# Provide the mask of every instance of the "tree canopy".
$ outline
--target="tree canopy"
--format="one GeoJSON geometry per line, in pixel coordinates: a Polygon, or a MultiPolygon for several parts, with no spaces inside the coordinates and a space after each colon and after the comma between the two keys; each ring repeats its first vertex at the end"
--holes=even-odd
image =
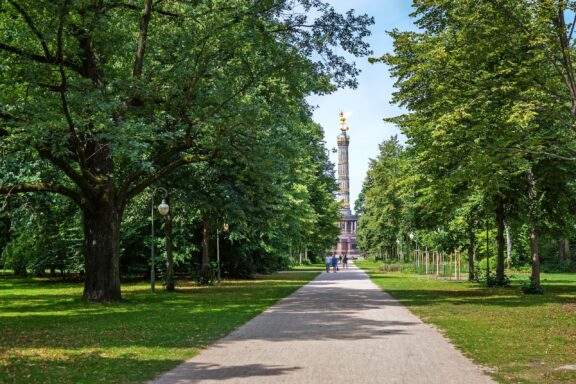
{"type": "Polygon", "coordinates": [[[496,283],[504,283],[504,227],[511,222],[518,228],[528,228],[531,247],[532,278],[535,285],[539,285],[538,233],[557,231],[554,235],[558,242],[574,223],[567,223],[559,213],[571,205],[574,171],[574,89],[572,61],[573,22],[567,24],[566,17],[574,18],[574,1],[509,1],[505,0],[465,1],[441,0],[425,1],[415,0],[413,15],[420,30],[416,32],[391,31],[390,35],[394,40],[394,52],[372,60],[386,63],[397,82],[393,102],[407,108],[407,113],[387,120],[397,124],[407,137],[405,174],[392,179],[404,187],[403,191],[392,190],[394,199],[375,193],[383,202],[368,198],[376,188],[389,188],[386,184],[374,185],[375,180],[390,172],[390,157],[382,155],[373,166],[365,184],[364,207],[367,211],[366,225],[372,225],[370,205],[376,204],[381,213],[393,206],[404,206],[408,212],[417,213],[400,216],[408,218],[406,224],[396,226],[396,236],[406,235],[397,228],[437,230],[441,227],[457,228],[449,223],[461,217],[462,234],[469,244],[475,244],[473,231],[465,230],[466,225],[477,228],[486,219],[495,220],[498,249],[496,283]],[[394,203],[400,197],[403,204],[394,203]]]}
{"type": "MultiPolygon", "coordinates": [[[[245,201],[236,207],[246,213],[257,197],[310,194],[310,203],[319,208],[324,198],[318,188],[329,184],[311,179],[327,174],[325,168],[299,176],[298,181],[275,183],[287,167],[307,166],[305,158],[324,161],[317,128],[311,129],[310,110],[304,99],[310,93],[328,93],[341,86],[354,86],[357,69],[336,51],[365,56],[370,52],[365,41],[372,18],[351,11],[342,16],[324,1],[248,0],[162,1],[68,0],[27,2],[12,0],[0,4],[0,146],[1,192],[9,195],[28,192],[51,192],[69,198],[79,207],[82,217],[86,277],[84,298],[97,301],[120,299],[120,227],[129,203],[150,186],[173,175],[196,184],[195,200],[205,212],[217,208],[209,200],[234,184],[245,201]],[[317,153],[300,151],[295,145],[306,145],[305,136],[310,134],[317,153]],[[231,181],[225,177],[227,167],[240,168],[231,181]],[[221,185],[215,189],[213,179],[221,185]]],[[[301,232],[313,236],[303,226],[301,232]]],[[[323,218],[332,221],[330,213],[323,218]]]]}

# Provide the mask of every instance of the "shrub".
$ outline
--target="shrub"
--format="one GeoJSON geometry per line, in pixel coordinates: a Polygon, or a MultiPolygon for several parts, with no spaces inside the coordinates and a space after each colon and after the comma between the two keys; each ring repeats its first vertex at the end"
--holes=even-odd
{"type": "Polygon", "coordinates": [[[522,282],[521,289],[524,294],[540,294],[540,295],[544,293],[543,287],[539,284],[534,283],[533,279],[530,275],[530,282],[526,281],[522,282]]]}
{"type": "MultiPolygon", "coordinates": [[[[494,286],[503,287],[507,287],[511,284],[509,276],[504,275],[501,281],[497,280],[495,272],[491,271],[488,275],[489,280],[487,285],[492,287],[494,286]]],[[[484,269],[476,269],[475,274],[474,281],[475,281],[481,284],[486,285],[487,281],[487,271],[484,269]]]]}
{"type": "Polygon", "coordinates": [[[212,261],[208,263],[208,265],[207,274],[203,274],[201,270],[198,270],[196,277],[197,282],[202,285],[209,285],[213,284],[216,280],[218,268],[217,263],[213,261],[212,261]]]}

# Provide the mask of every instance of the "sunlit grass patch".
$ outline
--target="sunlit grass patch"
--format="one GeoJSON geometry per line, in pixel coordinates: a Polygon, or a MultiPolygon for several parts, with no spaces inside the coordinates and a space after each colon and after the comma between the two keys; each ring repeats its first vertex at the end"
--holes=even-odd
{"type": "Polygon", "coordinates": [[[324,271],[325,269],[325,265],[322,261],[321,263],[317,263],[307,264],[297,265],[293,267],[293,270],[300,271],[324,271]]]}

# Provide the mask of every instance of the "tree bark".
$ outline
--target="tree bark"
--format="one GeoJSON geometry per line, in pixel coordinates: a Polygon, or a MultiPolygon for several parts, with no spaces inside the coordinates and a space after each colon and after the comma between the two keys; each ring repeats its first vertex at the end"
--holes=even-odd
{"type": "Polygon", "coordinates": [[[95,209],[83,209],[83,221],[85,240],[85,259],[86,275],[83,296],[86,300],[99,302],[106,301],[117,301],[121,299],[119,266],[120,246],[120,227],[121,215],[111,202],[95,209]]]}
{"type": "Polygon", "coordinates": [[[473,281],[475,278],[474,255],[474,251],[476,244],[476,236],[475,236],[473,220],[470,219],[467,226],[468,238],[469,239],[467,248],[469,268],[468,279],[469,281],[473,281]]]}
{"type": "Polygon", "coordinates": [[[209,227],[210,221],[207,213],[203,217],[203,228],[202,251],[201,274],[204,278],[210,278],[209,255],[209,227]]]}
{"type": "Polygon", "coordinates": [[[569,240],[563,237],[558,242],[559,249],[558,258],[558,262],[562,262],[565,261],[570,260],[570,244],[569,240]]]}
{"type": "Polygon", "coordinates": [[[563,261],[567,261],[571,260],[571,256],[570,243],[569,239],[565,238],[564,239],[563,241],[564,245],[564,256],[563,261]]]}
{"type": "Polygon", "coordinates": [[[505,225],[504,222],[505,218],[504,213],[504,204],[502,196],[498,197],[496,202],[497,204],[495,214],[496,214],[497,234],[496,241],[497,239],[497,259],[496,278],[495,285],[502,285],[504,281],[504,229],[505,225]]]}
{"type": "Polygon", "coordinates": [[[527,172],[528,184],[528,193],[530,209],[530,237],[531,255],[532,271],[531,275],[532,283],[536,285],[540,285],[540,272],[539,257],[538,242],[537,223],[536,200],[537,195],[535,178],[532,170],[527,172]]]}
{"type": "Polygon", "coordinates": [[[99,302],[106,301],[117,301],[121,299],[119,262],[120,256],[120,229],[123,205],[118,205],[114,176],[114,165],[108,143],[90,140],[87,145],[87,150],[90,155],[86,163],[89,172],[93,175],[95,196],[90,202],[81,205],[82,210],[85,241],[85,263],[86,275],[83,296],[86,300],[99,302]]]}
{"type": "Polygon", "coordinates": [[[506,257],[507,270],[511,269],[512,246],[512,239],[511,234],[510,227],[508,223],[508,220],[504,220],[504,225],[506,236],[506,243],[507,259],[506,257]]]}
{"type": "Polygon", "coordinates": [[[136,54],[133,72],[133,76],[138,79],[141,77],[143,66],[144,56],[148,32],[148,28],[152,12],[153,3],[152,0],[144,0],[144,7],[142,15],[140,22],[140,33],[138,39],[138,46],[136,54]]]}
{"type": "Polygon", "coordinates": [[[166,250],[167,263],[166,280],[166,291],[175,291],[174,269],[173,250],[173,243],[172,218],[170,213],[165,216],[165,228],[166,250]]]}

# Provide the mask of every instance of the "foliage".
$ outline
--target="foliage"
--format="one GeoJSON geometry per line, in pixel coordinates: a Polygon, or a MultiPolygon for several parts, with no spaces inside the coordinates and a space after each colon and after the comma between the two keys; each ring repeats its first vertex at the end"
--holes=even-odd
{"type": "Polygon", "coordinates": [[[216,262],[210,262],[208,265],[208,269],[209,273],[208,274],[204,274],[200,273],[201,269],[199,268],[196,274],[196,281],[201,285],[210,285],[216,282],[217,276],[218,266],[216,262]]]}
{"type": "Polygon", "coordinates": [[[362,191],[362,204],[357,207],[362,214],[357,235],[359,247],[371,253],[385,249],[392,249],[396,247],[402,221],[402,202],[400,185],[403,172],[401,157],[403,149],[396,136],[381,143],[379,158],[371,161],[370,166],[362,191]]]}
{"type": "Polygon", "coordinates": [[[483,286],[496,287],[509,287],[511,284],[510,278],[505,274],[501,280],[498,279],[496,273],[492,272],[494,271],[487,272],[486,268],[482,269],[479,265],[475,270],[475,274],[474,281],[483,285],[483,286]]]}
{"type": "Polygon", "coordinates": [[[302,261],[302,265],[307,266],[311,266],[313,264],[311,260],[309,259],[305,259],[302,261]]]}
{"type": "Polygon", "coordinates": [[[540,295],[544,294],[544,289],[541,284],[538,284],[533,281],[532,277],[530,277],[530,282],[526,282],[526,281],[522,282],[521,289],[524,294],[529,294],[533,295],[536,294],[540,295]]]}
{"type": "MultiPolygon", "coordinates": [[[[287,245],[278,239],[281,231],[248,230],[256,222],[274,229],[286,218],[300,248],[308,244],[318,253],[331,238],[333,208],[324,204],[331,192],[329,180],[319,177],[326,165],[305,98],[312,93],[322,94],[356,84],[357,69],[343,54],[362,56],[371,53],[365,40],[374,19],[351,11],[341,15],[321,0],[277,1],[218,0],[123,3],[108,1],[70,1],[2,2],[0,6],[0,162],[0,193],[11,195],[32,192],[44,192],[62,195],[74,202],[82,217],[86,279],[84,298],[95,301],[120,300],[120,261],[142,259],[144,224],[127,216],[132,204],[147,206],[137,198],[149,188],[165,183],[185,189],[203,218],[214,217],[210,224],[215,226],[224,215],[241,230],[236,234],[250,243],[249,255],[256,248],[266,256],[287,245]],[[281,211],[262,215],[277,197],[281,211]],[[309,160],[323,161],[320,169],[305,170],[309,160]],[[125,219],[134,225],[124,234],[121,229],[125,219]],[[121,246],[138,254],[121,255],[121,246]],[[260,212],[256,203],[264,197],[266,203],[260,212]],[[234,189],[223,202],[216,198],[234,189]],[[323,230],[315,233],[309,229],[316,225],[323,230]],[[285,209],[282,203],[293,200],[285,209]],[[232,201],[238,195],[246,198],[232,201]]],[[[123,263],[123,272],[140,273],[142,266],[123,263]]]]}
{"type": "Polygon", "coordinates": [[[414,14],[419,31],[405,32],[394,30],[389,33],[394,41],[394,51],[370,61],[386,63],[396,81],[393,102],[405,108],[406,114],[386,119],[398,125],[408,139],[395,166],[403,170],[392,178],[391,156],[380,156],[373,164],[365,183],[361,203],[366,212],[359,229],[367,250],[374,252],[374,245],[366,241],[377,225],[388,238],[387,247],[393,245],[394,238],[405,239],[411,232],[419,244],[442,249],[466,246],[469,256],[483,257],[481,228],[488,222],[491,238],[496,238],[495,248],[497,281],[504,282],[505,222],[519,241],[513,246],[532,265],[532,277],[538,282],[540,257],[551,260],[556,252],[550,245],[573,238],[574,220],[567,214],[575,204],[573,179],[576,175],[573,129],[576,115],[576,86],[572,64],[574,51],[568,48],[574,39],[572,25],[564,20],[573,17],[575,2],[485,1],[432,0],[414,2],[414,14]],[[393,227],[383,228],[381,222],[396,217],[393,227]],[[392,196],[385,194],[388,188],[394,192],[392,196]]]}
{"type": "Polygon", "coordinates": [[[30,271],[37,275],[43,275],[47,269],[54,275],[57,269],[64,278],[65,273],[77,272],[83,269],[82,246],[82,236],[79,224],[80,219],[73,205],[68,201],[57,196],[34,196],[24,200],[19,207],[15,207],[9,221],[10,225],[8,229],[9,241],[3,250],[1,259],[5,266],[13,269],[17,275],[25,275],[30,271]]]}

